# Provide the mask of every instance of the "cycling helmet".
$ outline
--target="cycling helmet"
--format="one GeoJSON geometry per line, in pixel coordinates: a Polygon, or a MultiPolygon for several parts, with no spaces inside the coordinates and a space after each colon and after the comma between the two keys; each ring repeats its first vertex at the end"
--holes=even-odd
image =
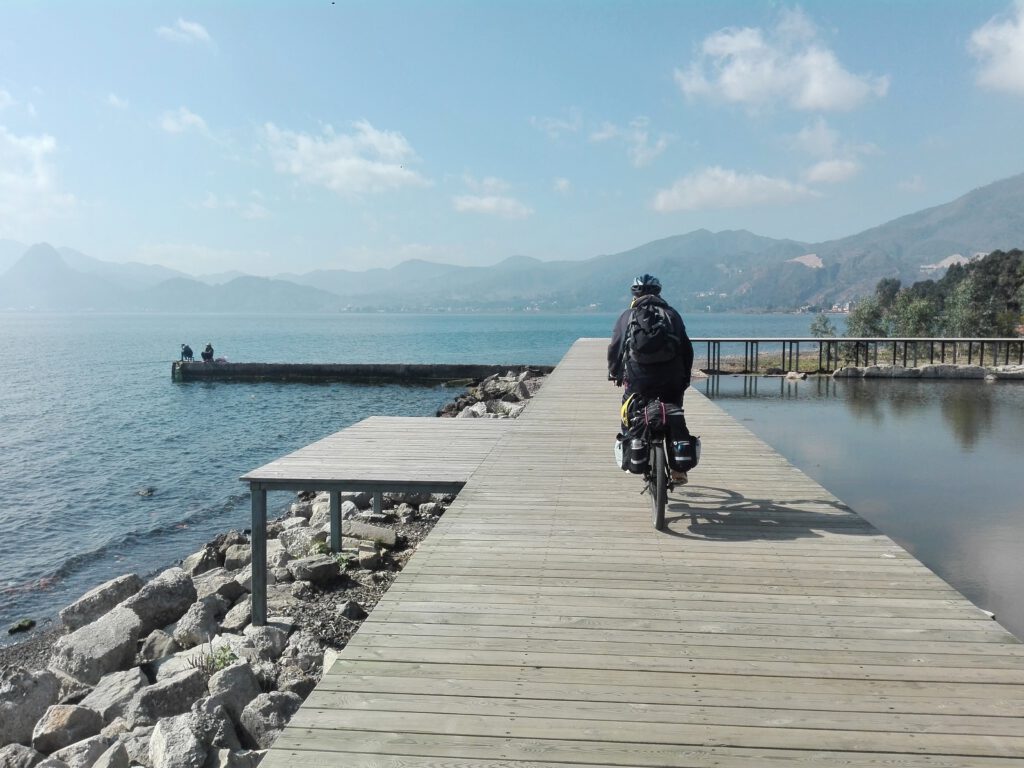
{"type": "Polygon", "coordinates": [[[657,295],[661,292],[661,284],[658,278],[646,273],[641,276],[636,277],[633,282],[631,287],[631,291],[634,296],[639,296],[652,294],[657,295]]]}

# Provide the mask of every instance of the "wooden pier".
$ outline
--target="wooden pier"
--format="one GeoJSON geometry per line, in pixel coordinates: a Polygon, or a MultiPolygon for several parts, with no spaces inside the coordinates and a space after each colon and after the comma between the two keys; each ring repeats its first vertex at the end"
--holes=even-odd
{"type": "Polygon", "coordinates": [[[705,444],[702,460],[688,485],[670,494],[667,531],[655,533],[640,478],[618,471],[611,455],[620,392],[605,381],[604,340],[579,340],[526,410],[481,459],[456,500],[290,723],[262,763],[265,768],[592,768],[608,766],[759,768],[784,765],[928,768],[1024,766],[1024,645],[901,548],[697,392],[687,393],[687,420],[705,444]]]}

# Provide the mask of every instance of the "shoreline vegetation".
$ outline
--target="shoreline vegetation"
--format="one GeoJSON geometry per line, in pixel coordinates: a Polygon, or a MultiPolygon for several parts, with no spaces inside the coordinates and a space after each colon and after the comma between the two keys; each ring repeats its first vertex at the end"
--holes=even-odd
{"type": "MultiPolygon", "coordinates": [[[[349,531],[339,554],[329,552],[329,495],[301,491],[283,514],[268,524],[268,624],[252,627],[249,595],[252,573],[249,535],[236,529],[220,534],[187,558],[145,582],[134,574],[123,574],[90,590],[22,642],[0,648],[0,765],[81,768],[137,765],[146,768],[249,768],[255,766],[454,499],[453,495],[400,493],[384,495],[384,510],[374,513],[369,493],[343,493],[342,514],[349,531]]],[[[441,408],[435,416],[458,418],[516,418],[543,384],[544,376],[527,370],[487,376],[441,408]]]]}

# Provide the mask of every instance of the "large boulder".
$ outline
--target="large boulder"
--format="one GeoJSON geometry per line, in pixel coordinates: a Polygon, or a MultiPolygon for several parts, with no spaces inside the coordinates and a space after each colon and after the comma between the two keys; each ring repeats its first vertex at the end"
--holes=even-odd
{"type": "Polygon", "coordinates": [[[285,650],[290,629],[275,625],[273,622],[269,622],[263,626],[248,625],[243,632],[244,637],[248,639],[256,650],[260,658],[271,661],[276,661],[285,650]]]}
{"type": "Polygon", "coordinates": [[[251,603],[250,598],[246,597],[240,599],[227,613],[221,623],[221,631],[229,633],[241,633],[251,622],[251,603]]]}
{"type": "Polygon", "coordinates": [[[396,534],[394,530],[352,520],[343,522],[343,536],[363,540],[374,541],[390,549],[396,546],[396,534]]]}
{"type": "Polygon", "coordinates": [[[217,548],[209,544],[207,544],[200,550],[187,557],[182,563],[182,569],[192,576],[196,576],[218,567],[222,565],[222,560],[219,556],[217,548]]]}
{"type": "Polygon", "coordinates": [[[33,768],[46,757],[45,755],[29,747],[19,744],[9,744],[0,749],[0,768],[33,768]]]}
{"type": "Polygon", "coordinates": [[[75,602],[60,611],[59,615],[62,622],[68,631],[73,631],[92,622],[141,589],[144,583],[136,574],[126,574],[111,580],[87,592],[75,602]]]}
{"type": "Polygon", "coordinates": [[[236,723],[240,723],[242,712],[248,704],[262,692],[259,681],[250,664],[244,660],[239,660],[212,675],[207,686],[212,698],[216,699],[221,704],[236,723]]]}
{"type": "Polygon", "coordinates": [[[920,378],[955,379],[984,379],[988,372],[986,368],[978,365],[927,364],[920,366],[920,378]]]}
{"type": "Polygon", "coordinates": [[[287,567],[296,580],[308,581],[318,585],[328,584],[339,577],[341,571],[338,562],[335,558],[325,555],[315,555],[291,561],[287,567]]]}
{"type": "Polygon", "coordinates": [[[321,671],[323,660],[324,645],[313,633],[303,630],[298,630],[290,637],[287,645],[281,657],[280,662],[283,666],[296,666],[305,672],[319,675],[321,671]]]}
{"type": "Polygon", "coordinates": [[[145,639],[139,652],[139,658],[141,662],[151,662],[174,654],[182,650],[181,646],[177,643],[171,635],[163,630],[157,629],[150,633],[145,639]]]}
{"type": "Polygon", "coordinates": [[[210,595],[195,602],[178,621],[172,637],[181,648],[190,648],[209,641],[218,633],[220,617],[224,616],[230,605],[228,601],[218,595],[210,595]]]}
{"type": "Polygon", "coordinates": [[[131,762],[129,755],[124,745],[120,742],[116,742],[105,751],[100,756],[91,768],[130,768],[131,762]]]}
{"type": "Polygon", "coordinates": [[[200,599],[213,595],[222,597],[231,603],[244,593],[244,589],[236,580],[236,574],[221,568],[217,568],[200,575],[193,579],[196,591],[195,596],[200,599]]]}
{"type": "Polygon", "coordinates": [[[142,623],[140,633],[143,637],[156,629],[161,628],[178,620],[197,599],[196,589],[191,576],[180,568],[175,567],[166,570],[145,585],[135,594],[126,600],[122,605],[137,614],[142,623]]]}
{"type": "Polygon", "coordinates": [[[302,701],[297,694],[276,691],[259,695],[245,707],[241,717],[241,725],[244,737],[252,748],[268,749],[273,743],[292,717],[300,708],[302,701]]]}
{"type": "Polygon", "coordinates": [[[45,754],[54,753],[74,743],[99,734],[104,725],[102,715],[88,708],[74,705],[58,705],[50,706],[34,726],[32,737],[32,747],[45,754]]]}
{"type": "Polygon", "coordinates": [[[832,373],[833,378],[859,378],[863,376],[863,372],[860,367],[852,366],[844,366],[836,370],[832,373]]]}
{"type": "Polygon", "coordinates": [[[190,669],[164,680],[160,680],[138,692],[126,706],[125,717],[134,726],[152,724],[161,719],[187,712],[195,701],[207,693],[206,676],[200,669],[190,669]]]}
{"type": "Polygon", "coordinates": [[[288,554],[295,558],[306,557],[316,545],[327,540],[327,536],[325,532],[308,527],[300,527],[282,531],[278,538],[288,554]]]}
{"type": "Polygon", "coordinates": [[[208,754],[208,748],[193,731],[189,715],[183,714],[178,716],[161,719],[157,724],[150,739],[149,756],[153,768],[203,768],[208,754]]]}
{"type": "Polygon", "coordinates": [[[231,750],[221,749],[210,752],[205,768],[257,768],[266,751],[256,750],[231,750]]]}
{"type": "Polygon", "coordinates": [[[46,712],[49,707],[57,702],[60,694],[60,683],[58,677],[49,671],[40,671],[32,672],[20,667],[12,666],[3,669],[0,675],[0,744],[16,744],[28,745],[31,741],[34,724],[46,712]]]}
{"type": "Polygon", "coordinates": [[[140,765],[152,768],[149,753],[149,746],[154,726],[137,727],[118,736],[119,743],[123,745],[127,752],[132,765],[140,765]]]}
{"type": "Polygon", "coordinates": [[[108,724],[123,716],[129,703],[139,691],[149,684],[148,679],[138,666],[129,670],[116,672],[102,678],[95,688],[80,702],[81,707],[86,707],[100,714],[104,722],[108,724]]]}
{"type": "Polygon", "coordinates": [[[137,613],[127,608],[122,604],[93,622],[82,627],[69,635],[59,638],[54,647],[49,663],[49,667],[87,685],[96,685],[106,674],[133,666],[136,646],[144,622],[137,613]]]}
{"type": "Polygon", "coordinates": [[[230,571],[239,569],[250,563],[252,558],[251,551],[251,546],[248,544],[237,544],[229,547],[225,553],[224,568],[230,571]]]}
{"type": "Polygon", "coordinates": [[[71,768],[92,768],[99,758],[113,743],[113,739],[103,735],[97,735],[76,742],[52,754],[50,759],[54,759],[71,768]]]}

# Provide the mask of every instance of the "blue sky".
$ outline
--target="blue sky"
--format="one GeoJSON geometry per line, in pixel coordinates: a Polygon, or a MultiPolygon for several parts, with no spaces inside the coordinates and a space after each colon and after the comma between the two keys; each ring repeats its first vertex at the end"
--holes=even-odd
{"type": "Polygon", "coordinates": [[[0,8],[0,238],[72,246],[101,259],[160,263],[196,274],[238,269],[254,274],[390,266],[411,257],[460,264],[490,264],[515,254],[547,260],[587,258],[697,229],[748,229],[759,234],[813,241],[841,237],[941,202],[1024,169],[1024,1],[830,2],[345,2],[7,2],[0,8]]]}

